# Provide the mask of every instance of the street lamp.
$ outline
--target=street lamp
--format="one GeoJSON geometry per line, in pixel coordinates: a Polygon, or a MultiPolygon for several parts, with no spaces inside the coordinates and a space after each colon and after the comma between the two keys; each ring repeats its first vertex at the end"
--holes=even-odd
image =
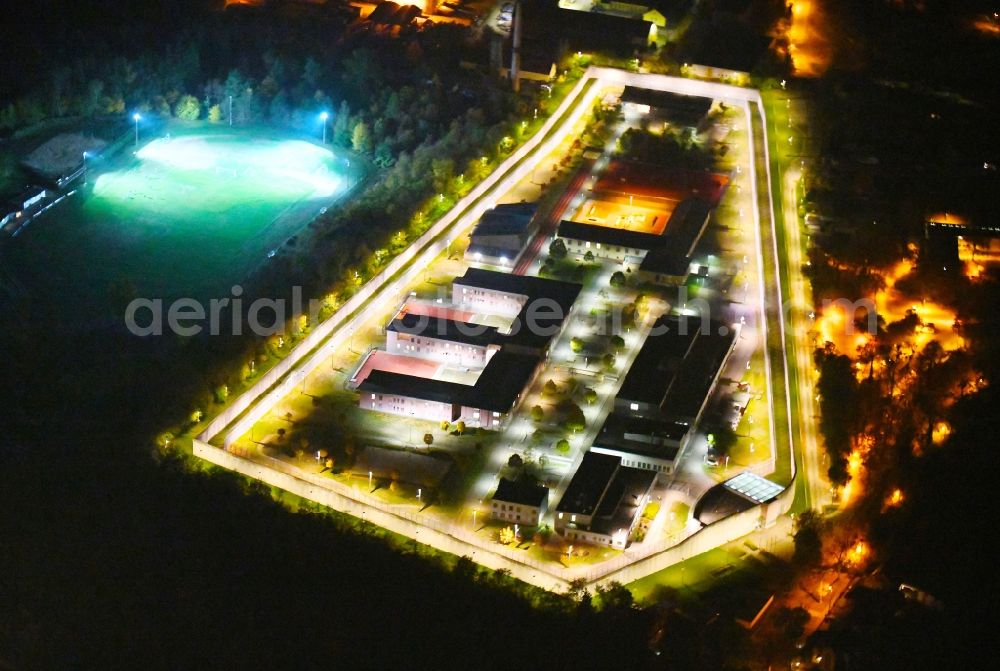
{"type": "Polygon", "coordinates": [[[83,164],[83,185],[87,185],[87,160],[88,154],[85,150],[82,154],[83,164]]]}
{"type": "Polygon", "coordinates": [[[328,112],[325,111],[321,112],[320,117],[322,124],[322,142],[325,146],[326,141],[327,125],[327,121],[329,116],[328,112]]]}
{"type": "Polygon", "coordinates": [[[372,481],[373,473],[374,472],[370,471],[368,473],[368,477],[369,489],[371,492],[372,486],[372,481]]]}
{"type": "Polygon", "coordinates": [[[142,117],[139,113],[134,113],[132,117],[134,122],[135,132],[135,146],[138,147],[139,138],[138,129],[138,123],[142,117]]]}

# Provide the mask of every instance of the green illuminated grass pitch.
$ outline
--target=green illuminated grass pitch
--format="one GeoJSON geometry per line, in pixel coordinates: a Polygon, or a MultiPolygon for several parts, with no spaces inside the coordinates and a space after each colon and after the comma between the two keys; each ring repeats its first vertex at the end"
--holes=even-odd
{"type": "Polygon", "coordinates": [[[157,138],[98,175],[94,168],[86,188],[29,226],[10,248],[9,257],[27,285],[61,296],[78,291],[103,301],[110,282],[125,278],[144,296],[224,296],[231,284],[239,282],[266,261],[270,252],[284,243],[324,207],[329,207],[347,192],[353,180],[347,163],[329,150],[302,140],[260,136],[246,131],[217,132],[157,138]]]}

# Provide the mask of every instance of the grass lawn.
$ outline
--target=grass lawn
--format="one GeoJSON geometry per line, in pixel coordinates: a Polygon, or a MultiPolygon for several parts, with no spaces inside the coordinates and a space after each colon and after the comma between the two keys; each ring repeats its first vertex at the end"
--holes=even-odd
{"type": "Polygon", "coordinates": [[[743,552],[728,545],[695,556],[628,584],[637,603],[648,603],[655,601],[664,589],[675,590],[684,600],[697,600],[698,595],[708,591],[719,577],[729,569],[725,568],[741,559],[743,552]]]}
{"type": "Polygon", "coordinates": [[[355,180],[347,163],[325,148],[272,131],[199,126],[170,127],[171,137],[159,137],[90,172],[87,186],[30,225],[6,250],[6,262],[26,285],[67,305],[92,307],[106,302],[108,286],[116,280],[128,280],[140,297],[227,296],[230,285],[242,281],[319,212],[346,195],[355,180]]]}
{"type": "Polygon", "coordinates": [[[672,518],[668,516],[665,526],[665,534],[670,535],[676,534],[684,529],[687,523],[690,510],[690,506],[687,503],[676,501],[671,506],[670,511],[672,518]]]}

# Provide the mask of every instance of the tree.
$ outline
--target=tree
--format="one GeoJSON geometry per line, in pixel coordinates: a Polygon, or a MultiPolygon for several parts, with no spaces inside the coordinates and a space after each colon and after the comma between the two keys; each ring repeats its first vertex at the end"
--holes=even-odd
{"type": "Polygon", "coordinates": [[[810,613],[805,609],[799,606],[793,608],[783,607],[775,613],[774,622],[776,628],[784,631],[787,640],[793,641],[802,637],[806,626],[811,618],[810,613]]]}
{"type": "Polygon", "coordinates": [[[572,599],[579,602],[583,597],[583,595],[588,594],[586,578],[580,577],[582,578],[576,578],[570,581],[567,586],[567,595],[572,599]]]}
{"type": "Polygon", "coordinates": [[[562,260],[566,258],[568,252],[565,243],[562,239],[557,238],[550,243],[549,250],[549,255],[556,260],[562,260]]]}
{"type": "Polygon", "coordinates": [[[466,428],[466,424],[463,420],[459,420],[455,425],[456,432],[460,435],[464,435],[466,428]]]}
{"type": "Polygon", "coordinates": [[[615,271],[611,276],[610,280],[610,284],[612,287],[619,288],[624,286],[626,282],[626,277],[624,273],[620,271],[615,271]]]}
{"type": "Polygon", "coordinates": [[[195,120],[199,118],[201,110],[199,101],[192,95],[182,95],[174,107],[174,114],[178,119],[189,120],[195,120]]]}
{"type": "Polygon", "coordinates": [[[325,466],[327,470],[333,470],[335,463],[335,462],[334,458],[330,457],[328,457],[325,462],[325,466]]]}
{"type": "Polygon", "coordinates": [[[514,452],[509,458],[507,464],[511,468],[520,469],[524,464],[522,457],[514,452]]]}
{"type": "Polygon", "coordinates": [[[428,432],[424,434],[423,439],[424,444],[429,447],[433,444],[434,440],[433,434],[428,432]]]}
{"type": "Polygon", "coordinates": [[[544,409],[539,405],[534,405],[531,410],[531,417],[534,422],[539,422],[543,421],[544,417],[544,409]]]}
{"type": "Polygon", "coordinates": [[[435,190],[440,193],[447,191],[454,174],[454,162],[451,158],[432,159],[432,165],[433,185],[435,190]]]}
{"type": "Polygon", "coordinates": [[[351,141],[352,148],[355,152],[362,153],[370,151],[372,141],[369,126],[363,121],[358,121],[355,125],[352,132],[351,141]]]}
{"type": "Polygon", "coordinates": [[[211,123],[217,123],[221,121],[222,116],[222,112],[221,108],[219,104],[213,104],[208,109],[207,116],[207,120],[211,123]]]}
{"type": "Polygon", "coordinates": [[[449,431],[451,425],[450,424],[447,420],[442,420],[439,425],[441,430],[446,432],[449,431]]]}
{"type": "Polygon", "coordinates": [[[630,590],[620,583],[616,581],[611,581],[605,586],[598,585],[596,590],[602,610],[621,611],[631,610],[634,606],[634,598],[630,590]]]}
{"type": "Polygon", "coordinates": [[[593,262],[595,259],[595,257],[592,251],[588,250],[585,254],[584,256],[584,260],[589,263],[593,262]]]}
{"type": "Polygon", "coordinates": [[[568,408],[565,424],[566,428],[574,432],[582,431],[586,426],[586,420],[582,409],[577,404],[573,404],[568,408]]]}
{"type": "Polygon", "coordinates": [[[350,109],[345,99],[341,104],[336,116],[333,127],[333,140],[335,144],[346,147],[351,143],[352,131],[350,124],[350,109]]]}
{"type": "Polygon", "coordinates": [[[625,346],[625,342],[623,338],[619,335],[615,335],[610,338],[609,343],[610,347],[614,350],[619,352],[623,350],[625,346]]]}
{"type": "Polygon", "coordinates": [[[832,483],[839,486],[845,484],[849,478],[847,467],[847,456],[851,450],[851,436],[857,424],[858,412],[858,384],[853,363],[847,355],[837,354],[832,346],[816,350],[815,361],[820,373],[817,389],[820,395],[820,430],[825,440],[825,445],[829,458],[828,474],[832,483]]]}
{"type": "Polygon", "coordinates": [[[542,390],[542,394],[546,396],[552,396],[557,394],[559,390],[557,386],[553,380],[549,379],[544,384],[542,390]]]}
{"type": "Polygon", "coordinates": [[[504,527],[499,533],[499,543],[506,545],[510,545],[516,542],[516,537],[514,532],[511,527],[504,527]]]}
{"type": "Polygon", "coordinates": [[[822,543],[821,532],[823,524],[822,518],[816,511],[808,510],[799,515],[795,522],[795,530],[793,536],[794,545],[793,562],[801,566],[818,566],[822,560],[822,543]]]}
{"type": "Polygon", "coordinates": [[[570,444],[568,440],[564,438],[557,441],[555,447],[557,451],[564,453],[568,452],[570,448],[570,444]]]}
{"type": "Polygon", "coordinates": [[[580,353],[584,349],[585,345],[583,340],[577,337],[572,337],[570,343],[570,347],[574,353],[580,353]]]}
{"type": "Polygon", "coordinates": [[[584,394],[584,397],[586,402],[591,405],[597,401],[598,397],[598,393],[593,389],[587,388],[584,394]]]}

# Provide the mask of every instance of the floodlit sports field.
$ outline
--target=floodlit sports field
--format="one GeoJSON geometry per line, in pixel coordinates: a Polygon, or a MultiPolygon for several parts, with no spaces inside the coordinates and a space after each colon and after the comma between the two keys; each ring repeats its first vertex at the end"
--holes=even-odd
{"type": "Polygon", "coordinates": [[[657,235],[662,234],[677,201],[653,201],[645,199],[621,197],[587,199],[571,219],[576,222],[657,235]]]}
{"type": "Polygon", "coordinates": [[[231,284],[242,282],[318,213],[344,196],[355,181],[347,162],[329,150],[302,140],[263,136],[259,132],[212,129],[205,133],[157,138],[142,146],[134,157],[127,151],[107,166],[93,166],[86,187],[32,223],[13,243],[5,255],[22,282],[33,290],[86,301],[88,297],[105,304],[109,284],[127,278],[141,296],[158,297],[192,296],[202,298],[227,295],[231,284]]]}

